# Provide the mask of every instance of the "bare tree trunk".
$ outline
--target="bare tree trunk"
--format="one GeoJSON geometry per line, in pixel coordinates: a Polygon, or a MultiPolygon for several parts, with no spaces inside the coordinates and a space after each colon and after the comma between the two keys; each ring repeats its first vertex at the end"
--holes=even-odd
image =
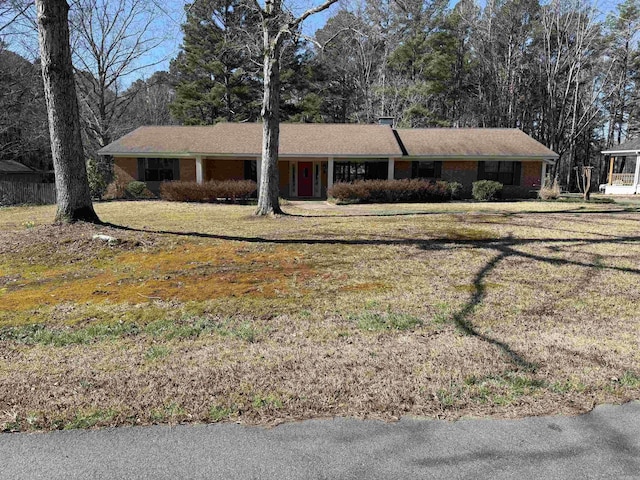
{"type": "Polygon", "coordinates": [[[321,5],[309,9],[293,20],[288,12],[283,11],[282,0],[265,0],[263,8],[257,0],[252,0],[253,5],[262,17],[264,52],[263,58],[264,62],[264,92],[262,109],[263,131],[263,140],[261,174],[261,179],[258,191],[258,207],[255,215],[283,214],[279,202],[279,185],[278,162],[280,100],[280,57],[282,45],[286,38],[294,35],[302,22],[307,18],[328,8],[339,0],[325,0],[321,5]]]}
{"type": "Polygon", "coordinates": [[[280,59],[282,36],[275,38],[271,27],[264,25],[264,45],[265,49],[264,62],[264,84],[263,105],[261,114],[263,122],[262,160],[261,171],[261,181],[259,186],[257,215],[282,214],[279,202],[279,177],[278,164],[280,96],[280,59]]]}
{"type": "Polygon", "coordinates": [[[69,8],[66,0],[36,0],[41,64],[47,108],[57,195],[57,211],[55,221],[64,223],[78,221],[100,222],[93,208],[89,189],[80,130],[79,111],[74,80],[69,41],[68,14],[69,8]]]}

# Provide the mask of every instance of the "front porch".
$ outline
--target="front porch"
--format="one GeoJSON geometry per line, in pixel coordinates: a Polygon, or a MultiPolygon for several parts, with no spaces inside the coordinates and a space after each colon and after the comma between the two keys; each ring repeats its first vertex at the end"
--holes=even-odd
{"type": "MultiPolygon", "coordinates": [[[[336,181],[352,181],[358,179],[393,179],[395,175],[395,158],[352,158],[314,157],[279,158],[278,166],[280,195],[285,198],[306,199],[318,199],[327,198],[327,192],[336,181]]],[[[261,157],[241,159],[230,157],[218,157],[196,156],[195,161],[195,180],[200,183],[212,180],[252,180],[259,183],[261,175],[261,157]]]]}
{"type": "Polygon", "coordinates": [[[628,152],[611,152],[609,163],[609,169],[608,180],[604,190],[606,194],[623,195],[632,195],[640,193],[640,155],[629,155],[628,152]]]}

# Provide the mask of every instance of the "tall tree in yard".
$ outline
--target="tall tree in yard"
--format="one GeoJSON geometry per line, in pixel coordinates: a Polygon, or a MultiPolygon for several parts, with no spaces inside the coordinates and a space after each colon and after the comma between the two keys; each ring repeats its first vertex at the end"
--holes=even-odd
{"type": "Polygon", "coordinates": [[[253,5],[259,13],[262,20],[263,40],[263,99],[261,115],[263,123],[261,179],[259,187],[257,215],[265,215],[282,213],[279,203],[278,158],[280,110],[280,59],[284,42],[297,32],[302,22],[311,16],[327,9],[339,0],[326,0],[320,4],[307,10],[296,18],[288,9],[284,8],[282,0],[264,0],[264,7],[256,0],[252,0],[253,5]]]}
{"type": "Polygon", "coordinates": [[[81,124],[86,134],[85,149],[88,156],[94,157],[97,150],[107,145],[124,133],[119,127],[129,112],[129,107],[138,92],[130,87],[124,91],[123,85],[125,78],[157,63],[146,58],[147,53],[162,44],[164,39],[153,29],[153,23],[160,16],[159,8],[154,0],[72,0],[74,8],[70,16],[74,62],[76,69],[76,85],[80,107],[81,124]]]}
{"type": "Polygon", "coordinates": [[[68,14],[69,8],[66,0],[36,0],[41,64],[48,115],[51,145],[56,182],[57,204],[56,222],[68,222],[81,221],[98,222],[99,220],[93,208],[88,183],[80,128],[79,111],[74,79],[69,40],[68,14]]]}

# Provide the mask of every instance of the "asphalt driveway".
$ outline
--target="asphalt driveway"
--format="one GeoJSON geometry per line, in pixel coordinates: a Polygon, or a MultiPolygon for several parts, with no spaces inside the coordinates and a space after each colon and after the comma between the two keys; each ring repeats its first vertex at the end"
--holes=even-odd
{"type": "Polygon", "coordinates": [[[557,479],[640,478],[640,401],[621,406],[600,406],[589,414],[577,417],[541,417],[518,420],[464,420],[451,422],[405,418],[394,424],[348,419],[315,420],[282,425],[271,429],[248,427],[232,424],[139,427],[83,431],[65,431],[42,434],[0,434],[0,479],[7,479],[375,479],[478,478],[557,479]]]}

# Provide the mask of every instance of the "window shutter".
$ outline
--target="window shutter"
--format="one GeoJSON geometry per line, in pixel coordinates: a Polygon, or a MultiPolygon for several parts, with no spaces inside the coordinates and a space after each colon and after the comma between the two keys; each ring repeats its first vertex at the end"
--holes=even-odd
{"type": "Polygon", "coordinates": [[[141,181],[145,181],[145,159],[143,158],[138,158],[137,161],[137,180],[141,181]]]}
{"type": "Polygon", "coordinates": [[[178,159],[173,159],[173,180],[180,180],[180,160],[178,159]]]}
{"type": "Polygon", "coordinates": [[[437,180],[438,179],[442,178],[442,161],[435,161],[434,164],[434,176],[437,180]]]}
{"type": "Polygon", "coordinates": [[[416,161],[412,161],[411,164],[411,178],[416,178],[418,174],[418,164],[420,164],[416,161]]]}
{"type": "Polygon", "coordinates": [[[477,180],[483,180],[485,176],[485,162],[483,161],[479,161],[478,164],[478,171],[477,180]]]}
{"type": "Polygon", "coordinates": [[[513,181],[513,185],[518,186],[522,185],[521,184],[521,162],[514,162],[513,174],[514,176],[513,181]]]}

